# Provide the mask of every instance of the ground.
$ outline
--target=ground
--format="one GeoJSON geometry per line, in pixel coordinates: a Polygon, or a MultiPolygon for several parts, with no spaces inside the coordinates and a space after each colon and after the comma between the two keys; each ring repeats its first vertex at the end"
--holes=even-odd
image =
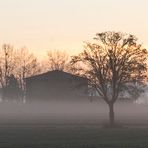
{"type": "Polygon", "coordinates": [[[49,125],[24,125],[20,126],[15,125],[11,126],[0,127],[0,147],[3,148],[148,148],[148,129],[142,128],[144,129],[135,128],[113,129],[103,129],[99,127],[95,126],[87,126],[83,125],[79,126],[69,125],[70,126],[64,125],[53,126],[49,125]]]}
{"type": "Polygon", "coordinates": [[[118,105],[115,107],[116,115],[116,121],[124,126],[122,128],[110,129],[102,127],[108,120],[108,112],[107,107],[96,103],[92,104],[87,104],[66,104],[58,104],[26,105],[0,105],[0,148],[148,148],[148,106],[127,105],[127,104],[118,105]]]}

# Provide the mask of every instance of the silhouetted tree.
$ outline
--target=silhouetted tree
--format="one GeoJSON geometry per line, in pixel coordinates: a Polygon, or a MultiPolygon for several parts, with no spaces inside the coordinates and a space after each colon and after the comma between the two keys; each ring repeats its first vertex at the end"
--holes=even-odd
{"type": "Polygon", "coordinates": [[[64,71],[68,71],[69,57],[69,56],[65,51],[55,50],[50,50],[52,51],[48,51],[47,56],[48,54],[48,66],[50,70],[57,70],[64,71]]]}
{"type": "MultiPolygon", "coordinates": [[[[19,89],[20,87],[19,93],[20,97],[22,97],[24,96],[25,88],[25,78],[31,76],[32,76],[39,73],[40,71],[40,65],[36,57],[25,48],[19,49],[18,50],[14,49],[13,48],[13,47],[8,44],[4,44],[0,52],[0,82],[2,90],[3,90],[6,92],[6,88],[8,88],[8,78],[13,74],[15,78],[17,78],[18,83],[19,81],[19,89]]],[[[2,93],[5,94],[7,94],[6,93],[2,93]]],[[[3,98],[5,98],[4,95],[3,98]]]]}
{"type": "Polygon", "coordinates": [[[124,89],[129,93],[130,97],[131,98],[135,100],[135,101],[138,100],[138,99],[143,92],[144,94],[145,90],[146,84],[142,83],[134,82],[130,84],[124,89]]]}
{"type": "Polygon", "coordinates": [[[8,44],[4,44],[2,47],[2,49],[0,51],[0,84],[3,91],[6,87],[7,89],[8,82],[8,78],[13,72],[15,68],[14,60],[14,56],[13,55],[14,51],[12,46],[8,44]]]}
{"type": "Polygon", "coordinates": [[[5,99],[9,96],[7,96],[8,88],[7,90],[8,86],[8,79],[12,72],[13,72],[14,68],[13,50],[13,47],[12,46],[8,44],[4,44],[2,47],[2,48],[0,52],[0,82],[2,91],[2,95],[3,99],[5,99]]]}
{"type": "Polygon", "coordinates": [[[25,48],[21,48],[23,49],[16,50],[15,53],[15,74],[19,82],[19,85],[21,89],[23,92],[24,94],[25,92],[25,78],[28,77],[35,75],[39,73],[40,73],[41,67],[40,69],[40,64],[35,56],[31,53],[25,48]]]}
{"type": "Polygon", "coordinates": [[[144,83],[145,79],[147,76],[146,69],[147,71],[147,62],[148,52],[147,50],[142,48],[142,47],[138,42],[136,37],[132,35],[123,34],[119,32],[105,32],[101,33],[98,33],[94,39],[94,43],[86,43],[86,45],[84,51],[77,56],[73,56],[71,63],[73,64],[81,62],[82,66],[83,66],[81,72],[80,70],[81,75],[87,77],[90,86],[94,88],[101,98],[107,103],[109,108],[109,112],[110,126],[114,126],[114,104],[119,97],[123,89],[135,81],[138,83],[144,83]],[[140,71],[140,76],[139,74],[140,71]]]}

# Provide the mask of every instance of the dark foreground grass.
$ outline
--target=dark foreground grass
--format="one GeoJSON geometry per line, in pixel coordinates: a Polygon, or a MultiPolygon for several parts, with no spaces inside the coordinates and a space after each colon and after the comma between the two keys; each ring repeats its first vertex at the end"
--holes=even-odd
{"type": "Polygon", "coordinates": [[[132,128],[112,129],[106,129],[95,126],[77,125],[76,126],[72,125],[33,125],[1,125],[0,128],[0,148],[148,148],[148,128],[132,128]]]}

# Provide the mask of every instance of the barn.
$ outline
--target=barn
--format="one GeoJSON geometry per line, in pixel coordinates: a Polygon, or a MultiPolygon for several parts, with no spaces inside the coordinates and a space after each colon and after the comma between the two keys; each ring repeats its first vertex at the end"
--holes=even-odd
{"type": "Polygon", "coordinates": [[[56,70],[52,71],[51,71],[41,74],[26,78],[26,101],[36,101],[34,100],[40,101],[62,99],[76,99],[85,98],[88,94],[88,83],[87,79],[62,71],[56,70]]]}

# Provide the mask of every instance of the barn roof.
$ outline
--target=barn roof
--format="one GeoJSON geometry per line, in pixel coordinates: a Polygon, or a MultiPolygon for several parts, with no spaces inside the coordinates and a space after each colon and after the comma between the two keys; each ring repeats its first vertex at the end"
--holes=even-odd
{"type": "Polygon", "coordinates": [[[83,80],[87,81],[87,79],[83,77],[75,75],[73,75],[73,74],[58,70],[54,70],[52,71],[48,71],[48,72],[37,75],[31,77],[27,77],[26,79],[27,81],[40,79],[49,78],[63,77],[69,79],[67,78],[71,78],[79,80],[83,80]]]}

